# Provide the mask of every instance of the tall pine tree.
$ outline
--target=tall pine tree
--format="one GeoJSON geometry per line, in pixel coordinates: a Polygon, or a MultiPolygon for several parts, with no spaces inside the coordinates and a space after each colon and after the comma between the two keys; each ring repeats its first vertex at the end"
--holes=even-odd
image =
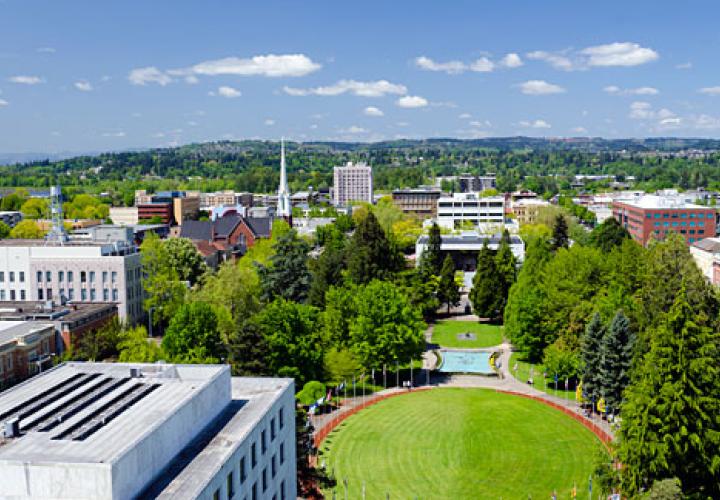
{"type": "Polygon", "coordinates": [[[498,315],[498,297],[501,292],[498,279],[494,252],[489,248],[486,240],[478,255],[476,272],[473,281],[473,286],[469,294],[469,297],[476,315],[484,318],[497,319],[498,315]]]}
{"type": "Polygon", "coordinates": [[[270,301],[278,297],[297,302],[305,302],[310,288],[311,276],[308,266],[308,254],[310,247],[305,241],[299,238],[295,230],[291,230],[279,238],[273,246],[274,254],[270,259],[269,266],[259,266],[259,272],[263,296],[264,300],[270,301]]]}
{"type": "Polygon", "coordinates": [[[562,248],[568,248],[569,244],[568,227],[564,214],[558,214],[555,219],[553,227],[552,244],[552,250],[556,251],[562,248]]]}
{"type": "Polygon", "coordinates": [[[634,343],[627,318],[620,310],[615,316],[602,340],[601,347],[600,376],[601,392],[605,400],[609,412],[617,412],[621,407],[623,391],[629,382],[629,375],[632,359],[632,351],[634,343]]]}
{"type": "Polygon", "coordinates": [[[445,257],[440,274],[437,296],[441,304],[447,304],[447,313],[450,314],[450,308],[459,305],[461,297],[459,287],[455,281],[455,265],[452,258],[449,254],[445,257]]]}
{"type": "Polygon", "coordinates": [[[683,284],[672,306],[650,338],[650,346],[625,394],[626,398],[623,408],[618,453],[618,459],[623,465],[621,476],[623,493],[631,497],[650,487],[655,480],[676,477],[681,481],[684,494],[692,498],[720,498],[720,358],[719,347],[720,337],[716,331],[705,325],[704,312],[691,308],[688,292],[683,284]]]}
{"type": "Polygon", "coordinates": [[[602,396],[601,391],[602,387],[601,366],[602,357],[601,350],[601,345],[606,331],[599,314],[595,313],[587,326],[581,341],[581,356],[583,364],[582,382],[584,395],[589,400],[593,400],[596,404],[602,396]]]}
{"type": "Polygon", "coordinates": [[[347,264],[349,277],[355,284],[365,284],[375,279],[384,279],[399,268],[399,260],[397,251],[387,236],[373,213],[369,212],[359,223],[348,246],[348,257],[347,264]]]}
{"type": "Polygon", "coordinates": [[[509,232],[505,229],[495,258],[496,262],[497,274],[499,293],[497,305],[500,316],[503,316],[506,305],[508,300],[510,289],[515,282],[517,270],[516,263],[516,259],[510,247],[510,237],[509,232]]]}
{"type": "Polygon", "coordinates": [[[434,222],[429,231],[428,242],[422,255],[423,264],[434,276],[439,276],[443,265],[443,261],[441,251],[441,242],[442,244],[440,227],[434,222]]]}

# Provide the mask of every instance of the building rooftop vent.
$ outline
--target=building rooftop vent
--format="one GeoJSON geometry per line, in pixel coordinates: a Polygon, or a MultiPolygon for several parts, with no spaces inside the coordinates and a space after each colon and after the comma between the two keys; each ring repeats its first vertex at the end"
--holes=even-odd
{"type": "Polygon", "coordinates": [[[4,422],[4,434],[5,438],[13,438],[18,437],[20,433],[19,428],[19,417],[14,417],[4,422]]]}

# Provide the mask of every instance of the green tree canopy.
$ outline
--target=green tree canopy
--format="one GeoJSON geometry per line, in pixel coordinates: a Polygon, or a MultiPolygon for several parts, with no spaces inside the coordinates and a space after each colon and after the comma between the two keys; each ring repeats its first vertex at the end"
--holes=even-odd
{"type": "Polygon", "coordinates": [[[630,239],[630,235],[626,229],[622,227],[618,221],[614,217],[610,217],[592,231],[590,235],[590,244],[604,252],[609,252],[615,247],[622,245],[623,241],[630,239]]]}
{"type": "Polygon", "coordinates": [[[452,257],[448,254],[445,258],[442,267],[439,278],[438,290],[437,294],[439,302],[446,305],[448,316],[450,313],[450,308],[460,305],[461,297],[460,290],[455,280],[455,265],[452,257]]]}
{"type": "Polygon", "coordinates": [[[8,237],[11,231],[11,228],[6,224],[4,222],[0,221],[0,239],[3,239],[8,237]]]}
{"type": "Polygon", "coordinates": [[[494,321],[498,316],[498,298],[502,291],[498,276],[495,257],[495,253],[490,249],[486,240],[478,255],[476,271],[473,280],[473,286],[469,293],[469,298],[472,303],[475,314],[483,318],[488,318],[494,321]]]}
{"type": "Polygon", "coordinates": [[[613,319],[602,340],[600,347],[601,358],[599,370],[600,374],[601,392],[605,400],[608,411],[616,411],[620,409],[623,399],[622,395],[629,382],[630,372],[633,354],[634,338],[630,331],[629,321],[620,310],[613,319]]]}
{"type": "Polygon", "coordinates": [[[569,244],[568,229],[568,225],[564,215],[559,213],[555,218],[553,226],[552,245],[552,249],[556,251],[561,248],[568,248],[569,244]]]}
{"type": "Polygon", "coordinates": [[[42,239],[47,232],[41,228],[34,220],[22,220],[13,227],[8,236],[14,239],[42,239]]]}
{"type": "Polygon", "coordinates": [[[187,281],[192,286],[196,284],[204,274],[208,272],[208,268],[204,260],[191,240],[184,238],[169,238],[163,241],[167,257],[167,264],[170,268],[174,269],[177,276],[180,281],[187,281]]]}
{"type": "Polygon", "coordinates": [[[359,222],[348,247],[348,277],[357,284],[365,284],[374,279],[385,279],[400,267],[398,254],[372,212],[368,212],[359,222]]]}
{"type": "Polygon", "coordinates": [[[602,353],[601,346],[606,333],[606,329],[602,322],[600,315],[596,312],[587,326],[581,342],[581,355],[583,366],[582,378],[584,395],[586,399],[591,400],[592,399],[596,404],[602,396],[603,380],[601,369],[602,359],[602,353]]]}
{"type": "Polygon", "coordinates": [[[173,316],[162,340],[162,348],[174,362],[206,363],[216,363],[227,356],[218,327],[217,316],[210,305],[202,302],[191,302],[181,306],[173,316]]]}
{"type": "Polygon", "coordinates": [[[280,237],[273,246],[274,253],[270,258],[269,266],[259,266],[259,272],[263,297],[266,301],[279,297],[299,302],[307,300],[312,277],[308,268],[308,254],[310,247],[305,241],[299,238],[295,230],[292,230],[280,237]]]}

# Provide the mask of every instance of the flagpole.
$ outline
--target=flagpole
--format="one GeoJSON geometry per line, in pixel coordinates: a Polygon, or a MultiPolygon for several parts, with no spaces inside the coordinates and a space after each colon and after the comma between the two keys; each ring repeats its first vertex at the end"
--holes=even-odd
{"type": "Polygon", "coordinates": [[[384,362],[383,367],[383,388],[384,390],[387,389],[386,370],[386,365],[384,362]]]}

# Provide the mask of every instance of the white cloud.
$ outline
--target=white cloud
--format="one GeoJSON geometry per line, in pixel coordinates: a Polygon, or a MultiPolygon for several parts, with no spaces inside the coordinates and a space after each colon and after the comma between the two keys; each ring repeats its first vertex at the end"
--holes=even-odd
{"type": "Polygon", "coordinates": [[[528,95],[542,95],[557,94],[567,92],[564,88],[558,85],[549,83],[543,80],[530,80],[518,85],[520,88],[522,93],[528,95]]]}
{"type": "Polygon", "coordinates": [[[516,68],[521,66],[524,64],[519,54],[515,53],[507,53],[500,62],[500,65],[509,68],[516,68]]]}
{"type": "Polygon", "coordinates": [[[612,43],[588,47],[574,52],[567,50],[558,52],[534,51],[525,55],[530,59],[544,61],[557,69],[568,71],[586,69],[592,67],[627,67],[645,64],[656,60],[660,57],[656,51],[632,42],[616,42],[612,43]]]}
{"type": "Polygon", "coordinates": [[[132,84],[145,85],[149,83],[156,83],[162,86],[169,84],[177,77],[183,77],[186,83],[193,84],[198,82],[198,76],[212,76],[225,75],[248,76],[283,77],[295,77],[304,76],[321,68],[320,64],[316,63],[304,54],[289,54],[281,55],[270,54],[256,56],[249,58],[228,57],[221,59],[204,61],[189,67],[163,71],[154,66],[133,69],[128,77],[132,84]]]}
{"type": "Polygon", "coordinates": [[[384,116],[384,112],[378,108],[373,106],[369,106],[364,109],[363,113],[368,116],[375,117],[380,117],[384,116]]]}
{"type": "Polygon", "coordinates": [[[699,92],[703,94],[714,96],[720,96],[720,86],[714,86],[712,87],[706,87],[699,89],[698,93],[699,92]]]}
{"type": "Polygon", "coordinates": [[[118,138],[125,137],[127,134],[123,131],[117,131],[115,132],[108,132],[102,133],[103,138],[104,137],[111,137],[118,138]]]}
{"type": "Polygon", "coordinates": [[[312,124],[309,126],[311,127],[309,128],[314,130],[318,128],[318,125],[316,124],[312,124]]]}
{"type": "Polygon", "coordinates": [[[297,77],[304,76],[320,69],[321,65],[313,61],[304,54],[291,54],[281,55],[270,54],[256,56],[249,58],[228,57],[223,59],[204,61],[184,70],[171,70],[169,74],[189,74],[213,76],[224,75],[277,77],[297,77]]]}
{"type": "Polygon", "coordinates": [[[539,119],[532,121],[528,121],[524,120],[519,122],[520,126],[525,128],[542,129],[546,129],[551,128],[550,124],[544,120],[539,119]]]}
{"type": "Polygon", "coordinates": [[[36,49],[36,52],[41,53],[55,53],[56,51],[56,49],[52,47],[40,47],[36,49]]]}
{"type": "Polygon", "coordinates": [[[3,107],[8,105],[10,103],[6,100],[2,99],[0,99],[0,107],[3,107]]]}
{"type": "Polygon", "coordinates": [[[474,72],[492,72],[495,68],[495,64],[491,60],[486,57],[481,57],[474,61],[470,64],[469,69],[474,72]]]}
{"type": "Polygon", "coordinates": [[[146,85],[150,83],[154,83],[159,85],[164,86],[172,82],[172,78],[158,69],[157,67],[151,66],[149,67],[137,68],[132,70],[128,76],[130,83],[134,85],[146,85]]]}
{"type": "Polygon", "coordinates": [[[657,95],[660,93],[659,90],[653,87],[647,87],[649,86],[634,88],[628,88],[624,89],[614,85],[603,87],[603,91],[609,94],[614,95],[657,95]]]}
{"type": "Polygon", "coordinates": [[[458,116],[459,119],[469,119],[473,116],[471,114],[467,113],[463,113],[458,116]]]}
{"type": "Polygon", "coordinates": [[[11,82],[19,84],[32,85],[43,83],[44,81],[43,79],[37,76],[17,75],[18,76],[13,76],[7,79],[11,82]]]}
{"type": "Polygon", "coordinates": [[[589,47],[579,52],[588,57],[587,64],[590,66],[635,66],[644,64],[659,59],[658,53],[652,49],[640,46],[639,44],[630,42],[617,42],[613,43],[589,47]]]}
{"type": "Polygon", "coordinates": [[[587,134],[587,132],[588,132],[586,128],[581,126],[579,126],[571,129],[571,133],[576,134],[587,134]]]}
{"type": "Polygon", "coordinates": [[[429,71],[441,71],[450,74],[460,74],[468,69],[465,63],[455,60],[442,63],[436,62],[425,56],[420,56],[415,59],[415,64],[418,68],[429,71]]]}
{"type": "Polygon", "coordinates": [[[339,130],[339,133],[348,134],[363,134],[368,132],[369,131],[361,127],[354,125],[353,125],[345,129],[343,129],[339,130]]]}
{"type": "Polygon", "coordinates": [[[87,81],[81,80],[83,81],[78,81],[74,83],[74,87],[78,90],[84,92],[89,92],[93,90],[93,87],[91,83],[87,81]]]}
{"type": "Polygon", "coordinates": [[[643,101],[636,101],[630,104],[630,109],[629,118],[637,120],[662,120],[676,117],[675,113],[666,108],[663,108],[659,110],[655,110],[650,103],[643,101]]]}
{"type": "Polygon", "coordinates": [[[480,128],[488,128],[492,127],[492,126],[491,122],[487,120],[483,121],[480,121],[476,120],[474,121],[470,121],[469,124],[471,127],[480,128]]]}
{"type": "Polygon", "coordinates": [[[571,71],[574,67],[572,60],[561,53],[554,53],[543,51],[534,51],[526,54],[526,58],[534,60],[540,60],[546,62],[556,69],[567,71],[571,71]]]}
{"type": "Polygon", "coordinates": [[[693,66],[691,62],[687,62],[685,63],[678,64],[674,67],[677,69],[683,70],[687,69],[691,69],[693,66]]]}
{"type": "Polygon", "coordinates": [[[400,98],[396,101],[396,105],[403,108],[419,108],[424,107],[428,105],[428,100],[420,96],[412,96],[408,95],[400,98]]]}
{"type": "Polygon", "coordinates": [[[264,125],[268,126],[272,126],[276,123],[274,119],[271,119],[269,118],[264,121],[264,125]]]}
{"type": "Polygon", "coordinates": [[[240,96],[243,94],[238,90],[229,86],[220,86],[217,90],[216,94],[222,97],[229,98],[235,98],[240,96]]]}
{"type": "Polygon", "coordinates": [[[335,96],[350,93],[357,96],[368,97],[381,97],[390,94],[399,95],[403,95],[407,93],[407,89],[404,85],[392,83],[386,80],[364,82],[352,80],[341,80],[332,85],[305,89],[288,87],[284,87],[285,93],[294,96],[306,96],[310,95],[325,96],[335,96]]]}

